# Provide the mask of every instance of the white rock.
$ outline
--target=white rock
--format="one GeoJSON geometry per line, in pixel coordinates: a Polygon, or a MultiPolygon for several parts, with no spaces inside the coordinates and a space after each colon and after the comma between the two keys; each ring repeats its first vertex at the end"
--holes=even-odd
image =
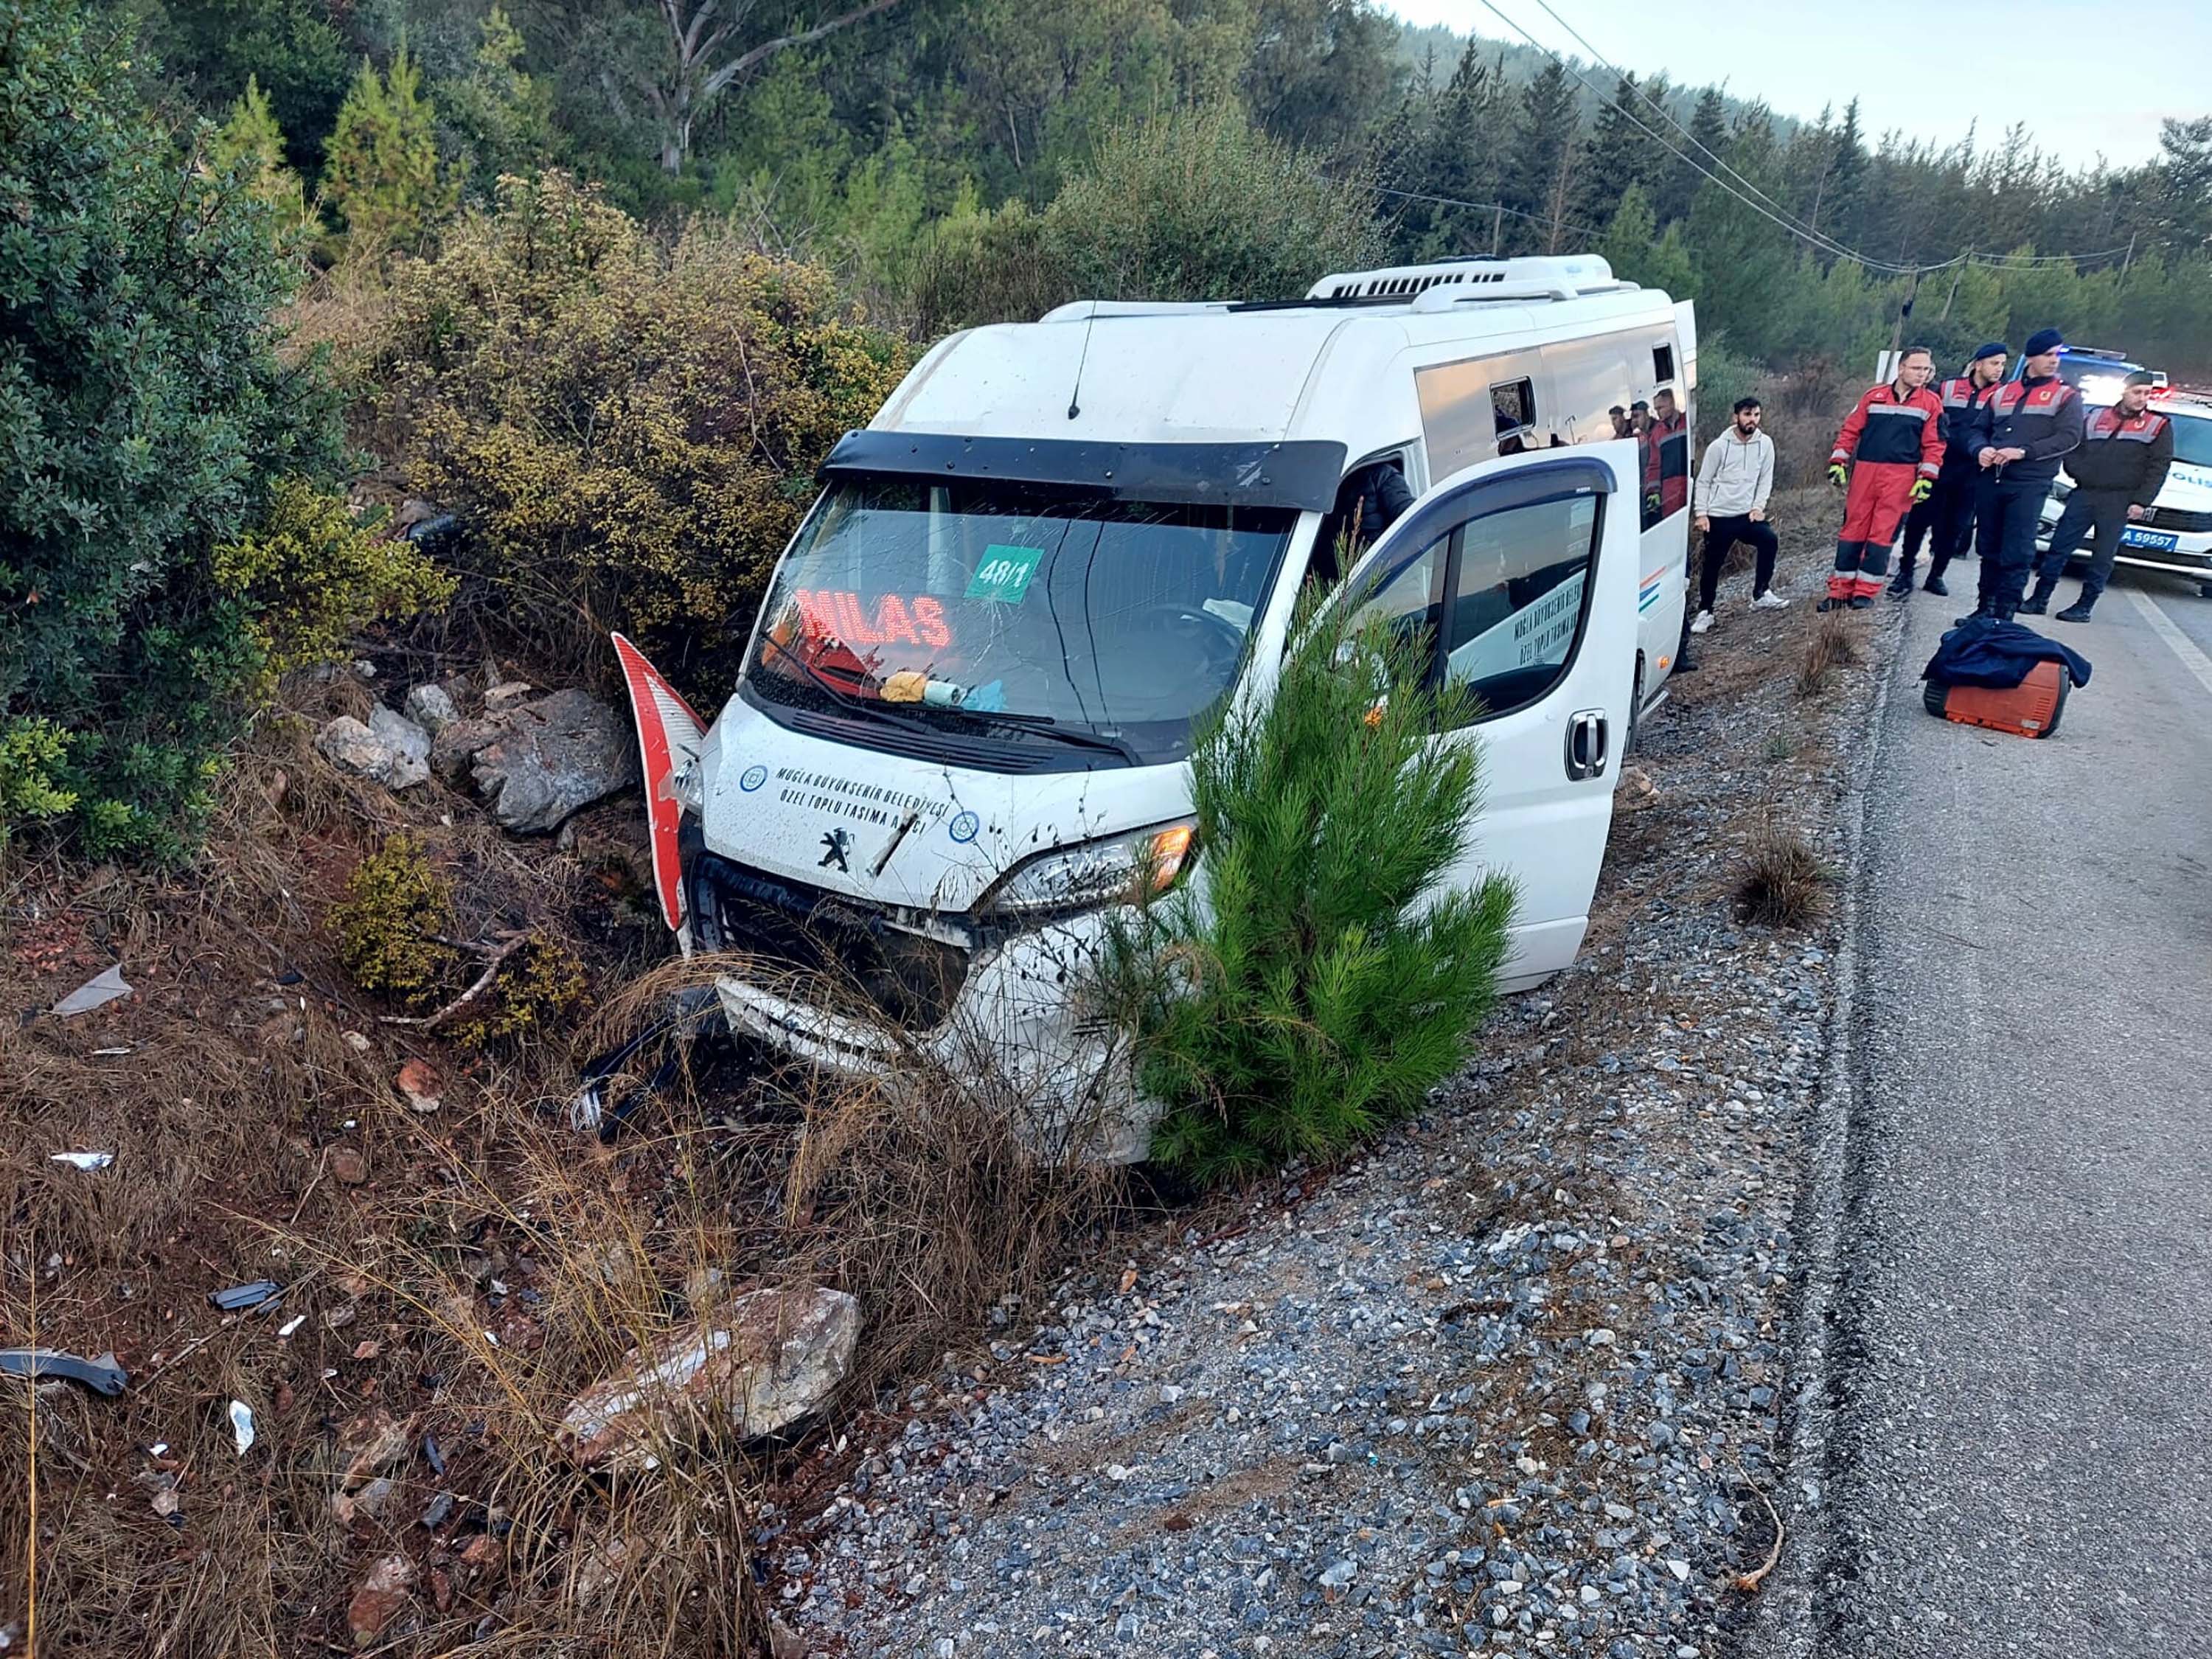
{"type": "Polygon", "coordinates": [[[579,1463],[623,1470],[655,1468],[659,1450],[706,1426],[749,1438],[776,1431],[817,1409],[848,1372],[860,1325],[860,1304],[846,1292],[816,1287],[791,1292],[771,1289],[751,1291],[716,1310],[712,1324],[694,1323],[676,1330],[623,1371],[576,1396],[564,1413],[557,1437],[579,1463]]]}
{"type": "Polygon", "coordinates": [[[398,792],[427,781],[431,743],[429,732],[396,712],[378,704],[367,724],[349,716],[339,716],[325,726],[316,738],[317,749],[334,763],[398,792]]]}
{"type": "Polygon", "coordinates": [[[434,683],[424,683],[410,689],[403,706],[404,714],[434,736],[447,725],[459,718],[459,711],[452,697],[443,686],[434,683]]]}

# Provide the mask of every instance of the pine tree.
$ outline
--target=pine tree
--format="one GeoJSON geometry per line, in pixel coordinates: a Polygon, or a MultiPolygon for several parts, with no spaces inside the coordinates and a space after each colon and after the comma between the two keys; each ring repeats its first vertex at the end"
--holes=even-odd
{"type": "MultiPolygon", "coordinates": [[[[1506,136],[1506,108],[1501,69],[1481,59],[1476,41],[1470,40],[1447,87],[1434,103],[1424,167],[1427,192],[1463,203],[1486,204],[1500,200],[1499,155],[1506,136]]],[[[1432,204],[1415,257],[1426,258],[1501,251],[1501,218],[1493,209],[1432,204]]]]}
{"type": "Polygon", "coordinates": [[[1516,145],[1507,204],[1528,216],[1523,222],[1522,244],[1543,252],[1556,252],[1567,233],[1563,229],[1578,123],[1574,90],[1563,65],[1555,58],[1525,88],[1516,133],[1516,145]]]}
{"type": "Polygon", "coordinates": [[[420,91],[420,73],[403,45],[395,56],[388,78],[379,75],[371,63],[365,61],[341,109],[327,153],[323,191],[345,220],[349,259],[374,259],[413,243],[448,208],[448,198],[441,184],[432,108],[420,91]]]}
{"type": "Polygon", "coordinates": [[[483,38],[471,72],[464,81],[447,83],[444,116],[459,140],[461,158],[457,169],[473,193],[489,198],[502,173],[525,174],[544,164],[553,150],[553,102],[552,88],[534,80],[519,66],[525,49],[524,39],[503,7],[494,3],[483,21],[483,38]]]}
{"type": "Polygon", "coordinates": [[[238,173],[245,182],[248,194],[270,209],[273,228],[281,240],[301,235],[314,228],[315,216],[307,205],[301,178],[286,165],[284,138],[268,99],[255,77],[249,76],[246,88],[209,143],[208,162],[217,173],[238,173]]]}
{"type": "Polygon", "coordinates": [[[1651,185],[1671,158],[1648,131],[1660,118],[1645,106],[1634,76],[1622,75],[1612,100],[1601,107],[1579,156],[1568,217],[1590,227],[1607,224],[1627,191],[1651,185]]]}
{"type": "Polygon", "coordinates": [[[1855,97],[1847,105],[1842,126],[1836,131],[1828,167],[1824,204],[1816,210],[1810,228],[1817,231],[1825,228],[1832,239],[1854,246],[1859,229],[1857,216],[1869,160],[1860,130],[1858,101],[1855,97]]]}

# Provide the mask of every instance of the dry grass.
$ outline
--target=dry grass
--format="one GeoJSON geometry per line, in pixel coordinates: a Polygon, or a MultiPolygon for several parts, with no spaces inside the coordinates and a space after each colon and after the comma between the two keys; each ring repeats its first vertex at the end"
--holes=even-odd
{"type": "Polygon", "coordinates": [[[1799,697],[1810,698],[1826,691],[1837,671],[1860,665],[1866,660],[1863,641],[1847,610],[1817,613],[1807,636],[1795,689],[1799,697]]]}
{"type": "Polygon", "coordinates": [[[1826,912],[1831,874],[1798,830],[1768,821],[1755,830],[1748,844],[1745,865],[1737,884],[1736,896],[1749,921],[1777,928],[1804,928],[1826,912]]]}
{"type": "MultiPolygon", "coordinates": [[[[831,1422],[987,1330],[989,1309],[1031,1286],[1112,1212],[1118,1184],[1014,1133],[1005,1087],[911,1057],[890,1084],[836,1087],[746,1074],[706,1054],[611,1149],[567,1124],[577,1059],[631,1029],[672,989],[728,963],[676,963],[639,975],[658,935],[632,924],[587,854],[510,841],[434,788],[397,798],[336,775],[307,747],[307,725],[274,721],[240,756],[208,857],[188,878],[161,878],[21,861],[0,872],[0,991],[16,1009],[37,1008],[114,959],[138,993],[95,1014],[0,1030],[0,1340],[118,1354],[133,1375],[121,1398],[0,1381],[0,1628],[21,1639],[35,1596],[41,1652],[197,1658],[348,1647],[347,1601],[372,1561],[395,1550],[416,1565],[415,1595],[378,1651],[623,1656],[750,1654],[763,1628],[746,1552],[763,1479],[828,1456],[817,1424],[786,1446],[669,1446],[656,1474],[609,1480],[554,1455],[554,1431],[570,1398],[723,1295],[766,1285],[834,1284],[862,1303],[862,1343],[831,1422]],[[617,994],[586,1028],[482,1055],[392,1026],[337,971],[325,919],[360,854],[399,829],[421,836],[455,877],[463,926],[531,925],[581,945],[617,994]],[[412,1446],[384,1515],[344,1522],[331,1509],[343,1431],[380,1408],[409,1425],[412,1446]],[[276,1316],[222,1316],[204,1298],[211,1288],[264,1276],[290,1286],[276,1316]],[[440,1069],[444,1105],[418,1117],[390,1083],[410,1054],[440,1069]],[[258,1439],[241,1459],[225,1419],[233,1398],[252,1408],[258,1439]],[[48,1160],[66,1147],[114,1151],[110,1169],[85,1174],[48,1160]],[[36,1421],[37,1577],[30,1575],[33,1423],[36,1421]],[[183,1524],[164,1522],[151,1499],[173,1480],[183,1524]],[[417,1520],[441,1492],[454,1506],[434,1530],[417,1520]],[[419,1449],[425,1432],[443,1449],[442,1476],[419,1449]]],[[[356,694],[343,684],[315,692],[317,720],[356,694]]]]}

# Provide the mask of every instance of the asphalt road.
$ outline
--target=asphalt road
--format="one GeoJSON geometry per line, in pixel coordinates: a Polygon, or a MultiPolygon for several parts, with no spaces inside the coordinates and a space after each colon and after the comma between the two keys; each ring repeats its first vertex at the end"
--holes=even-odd
{"type": "Polygon", "coordinates": [[[1854,1082],[1830,1173],[1837,1187],[1819,1452],[1799,1492],[1794,1586],[1781,1586],[1765,1646],[1808,1659],[2167,1658],[2212,1653],[2212,604],[2187,584],[2122,576],[2087,628],[2043,624],[2091,659],[2094,674],[2048,741],[2002,738],[1929,717],[1917,675],[1960,604],[1915,596],[1866,780],[1846,1066],[1854,1082]]]}

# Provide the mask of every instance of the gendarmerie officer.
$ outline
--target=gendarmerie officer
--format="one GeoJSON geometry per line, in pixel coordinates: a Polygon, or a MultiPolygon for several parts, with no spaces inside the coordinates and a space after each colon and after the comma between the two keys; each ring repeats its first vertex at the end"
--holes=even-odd
{"type": "Polygon", "coordinates": [[[2058,612],[2058,620],[2086,623],[2106,586],[2127,524],[2144,517],[2161,490],[2173,459],[2172,422],[2148,407],[2154,383],[2148,372],[2137,371],[2128,375],[2118,405],[2087,414],[2081,447],[2068,458],[2067,470],[2075,483],[2053,531],[2049,548],[2039,562],[2036,590],[2021,608],[2022,614],[2044,614],[2070,555],[2093,533],[2094,551],[2075,604],[2058,612]]]}
{"type": "Polygon", "coordinates": [[[1935,391],[1943,408],[1939,431],[1945,446],[1942,467],[1930,498],[1911,509],[1902,542],[1898,573],[1888,591],[1893,597],[1907,598],[1912,590],[1915,566],[1921,543],[1932,538],[1929,565],[1924,591],[1939,597],[1948,596],[1943,575],[1951,561],[1966,554],[1973,529],[1978,468],[1966,431],[1980,398],[2002,378],[2008,349],[2002,342],[1990,342],[1978,348],[1960,376],[1943,381],[1935,391]]]}
{"type": "Polygon", "coordinates": [[[1982,398],[1967,430],[1980,471],[1976,507],[1981,576],[1978,605],[1971,616],[2010,621],[2017,611],[2035,555],[2034,543],[2042,507],[2063,458],[2081,447],[2085,410],[2080,394],[2057,374],[2063,343],[2060,331],[2046,328],[2031,336],[2024,347],[2023,378],[1995,386],[1982,398]]]}

